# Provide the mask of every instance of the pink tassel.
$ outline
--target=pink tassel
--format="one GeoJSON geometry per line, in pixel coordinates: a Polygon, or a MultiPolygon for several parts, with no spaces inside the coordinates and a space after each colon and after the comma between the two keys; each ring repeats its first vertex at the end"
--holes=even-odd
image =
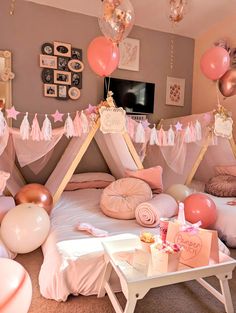
{"type": "Polygon", "coordinates": [[[74,131],[74,125],[70,115],[70,114],[69,112],[65,122],[64,128],[66,137],[68,138],[73,137],[75,132],[74,131]]]}
{"type": "Polygon", "coordinates": [[[199,121],[197,120],[195,124],[196,136],[196,140],[199,141],[202,139],[202,134],[201,125],[199,121]]]}
{"type": "Polygon", "coordinates": [[[190,124],[190,128],[191,142],[196,142],[196,131],[195,126],[194,128],[192,121],[190,124]]]}
{"type": "Polygon", "coordinates": [[[36,113],[33,120],[31,128],[31,132],[30,135],[33,141],[40,141],[42,138],[42,136],[39,124],[37,117],[37,113],[36,113]]]}
{"type": "Polygon", "coordinates": [[[52,126],[50,121],[47,115],[48,114],[45,114],[45,118],[43,123],[41,133],[42,131],[42,136],[44,140],[49,141],[52,139],[52,126]]]}
{"type": "Polygon", "coordinates": [[[131,139],[134,140],[135,131],[134,124],[133,120],[129,117],[127,117],[127,121],[126,125],[127,127],[127,131],[131,139]]]}
{"type": "Polygon", "coordinates": [[[158,145],[159,144],[158,139],[156,127],[155,123],[153,127],[151,130],[149,144],[152,145],[156,145],[154,144],[158,145]]]}
{"type": "Polygon", "coordinates": [[[159,145],[162,146],[167,146],[167,140],[165,130],[164,132],[162,125],[160,129],[158,132],[158,137],[159,145]]]}
{"type": "Polygon", "coordinates": [[[175,132],[174,132],[171,124],[170,127],[167,133],[167,145],[170,146],[174,146],[175,134],[175,132]]]}
{"type": "Polygon", "coordinates": [[[81,119],[79,115],[79,113],[77,110],[76,113],[75,117],[73,121],[74,129],[74,136],[76,137],[80,137],[82,133],[82,124],[81,119]]]}
{"type": "Polygon", "coordinates": [[[1,110],[0,111],[0,136],[3,136],[5,132],[6,126],[6,121],[1,110]]]}
{"type": "Polygon", "coordinates": [[[30,125],[28,119],[28,113],[27,111],[24,117],[20,126],[20,134],[22,139],[24,140],[28,140],[29,138],[30,129],[30,125]]]}
{"type": "Polygon", "coordinates": [[[135,142],[138,143],[145,143],[145,131],[141,122],[139,122],[136,130],[135,138],[135,142]]]}
{"type": "Polygon", "coordinates": [[[191,136],[189,124],[188,125],[186,128],[184,132],[184,142],[186,143],[190,143],[191,141],[191,136]]]}
{"type": "Polygon", "coordinates": [[[81,120],[82,126],[82,132],[84,133],[88,133],[89,131],[89,123],[87,118],[83,111],[83,109],[80,116],[81,120]]]}

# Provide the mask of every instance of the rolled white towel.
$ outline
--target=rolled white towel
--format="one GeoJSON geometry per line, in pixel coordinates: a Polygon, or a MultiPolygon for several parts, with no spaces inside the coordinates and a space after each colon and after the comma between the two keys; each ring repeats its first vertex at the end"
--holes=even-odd
{"type": "Polygon", "coordinates": [[[173,197],[167,194],[162,193],[157,195],[156,195],[150,200],[142,203],[137,206],[135,210],[135,216],[138,223],[139,224],[145,227],[155,227],[159,224],[161,216],[162,217],[169,218],[174,216],[177,215],[178,210],[178,206],[177,203],[173,197]]]}

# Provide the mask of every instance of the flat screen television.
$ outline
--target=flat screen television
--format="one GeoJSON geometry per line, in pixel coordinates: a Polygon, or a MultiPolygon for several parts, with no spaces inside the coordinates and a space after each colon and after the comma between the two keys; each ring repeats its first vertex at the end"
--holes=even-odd
{"type": "Polygon", "coordinates": [[[154,112],[154,103],[155,85],[154,83],[137,81],[129,80],[114,78],[110,78],[110,82],[107,76],[104,80],[104,98],[106,99],[108,90],[113,92],[113,97],[115,101],[117,107],[123,107],[127,113],[134,114],[148,114],[154,112]]]}

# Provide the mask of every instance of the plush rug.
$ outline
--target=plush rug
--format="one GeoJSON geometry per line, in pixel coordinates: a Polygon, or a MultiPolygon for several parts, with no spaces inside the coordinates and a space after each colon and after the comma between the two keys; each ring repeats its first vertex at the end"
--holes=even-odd
{"type": "MultiPolygon", "coordinates": [[[[135,313],[209,313],[225,313],[223,305],[219,301],[203,288],[196,281],[191,281],[189,282],[183,283],[157,288],[150,291],[142,300],[138,301],[136,308],[135,313]]],[[[33,297],[29,313],[115,313],[107,296],[98,299],[96,296],[91,296],[87,297],[83,296],[73,297],[74,296],[69,297],[67,301],[63,303],[45,299],[40,295],[38,283],[38,274],[43,258],[40,248],[33,252],[26,254],[17,256],[16,260],[24,266],[30,275],[33,286],[33,297]]],[[[236,271],[234,269],[233,278],[230,282],[231,293],[235,310],[236,312],[236,271]]],[[[211,277],[207,280],[215,286],[218,286],[218,281],[213,277],[211,277]]],[[[120,300],[123,307],[125,303],[122,293],[117,296],[120,300]]],[[[236,249],[231,249],[231,257],[236,258],[236,249]]]]}

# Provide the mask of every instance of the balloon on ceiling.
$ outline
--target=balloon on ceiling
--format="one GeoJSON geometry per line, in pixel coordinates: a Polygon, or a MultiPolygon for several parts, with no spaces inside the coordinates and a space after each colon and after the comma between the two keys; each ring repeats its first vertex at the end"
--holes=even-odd
{"type": "Polygon", "coordinates": [[[187,4],[187,1],[185,0],[168,0],[169,4],[169,16],[168,16],[170,21],[176,23],[180,22],[184,17],[185,13],[185,9],[187,4]]]}
{"type": "Polygon", "coordinates": [[[230,96],[236,95],[236,68],[232,68],[227,71],[226,72],[219,80],[219,89],[223,96],[228,97],[232,97],[230,96]]]}
{"type": "Polygon", "coordinates": [[[102,5],[101,12],[98,18],[100,28],[104,36],[110,39],[114,42],[118,43],[128,36],[133,26],[134,22],[134,18],[135,16],[133,6],[129,0],[102,0],[102,5]]]}

